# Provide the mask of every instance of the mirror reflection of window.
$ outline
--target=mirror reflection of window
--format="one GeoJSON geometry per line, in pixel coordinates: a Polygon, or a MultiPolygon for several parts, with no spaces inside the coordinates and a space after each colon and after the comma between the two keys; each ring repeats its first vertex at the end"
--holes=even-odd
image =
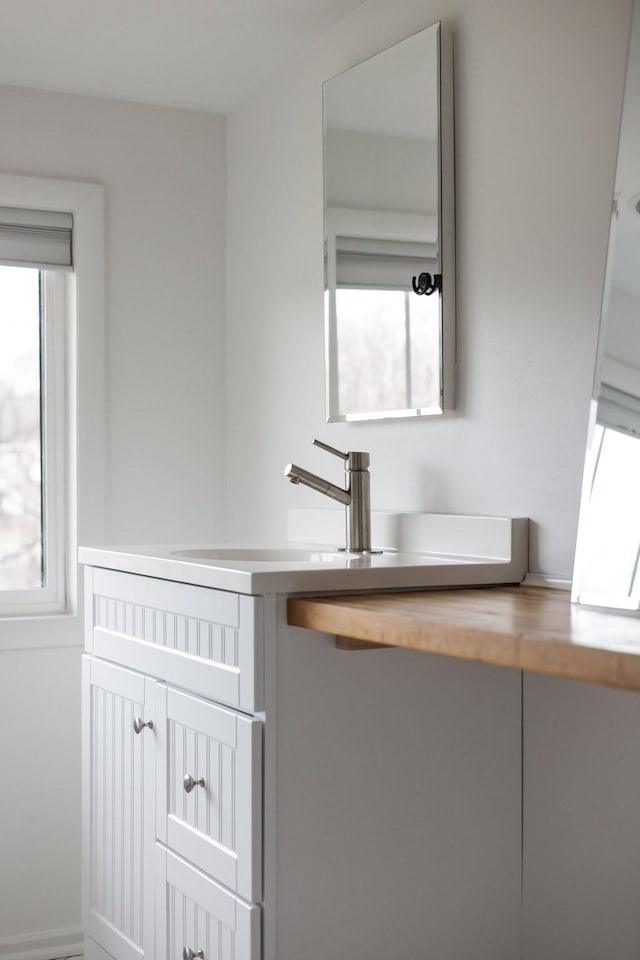
{"type": "Polygon", "coordinates": [[[339,288],[336,295],[338,358],[338,389],[340,410],[360,413],[418,408],[437,408],[439,401],[439,381],[440,331],[438,301],[401,290],[339,288]]]}
{"type": "Polygon", "coordinates": [[[572,594],[573,601],[633,610],[640,608],[640,336],[640,1],[635,0],[618,155],[618,159],[591,418],[592,430],[586,458],[572,594]]]}
{"type": "Polygon", "coordinates": [[[583,535],[595,547],[585,555],[580,578],[581,591],[585,594],[603,593],[629,599],[629,607],[636,608],[640,607],[640,541],[637,534],[640,529],[640,438],[598,424],[595,430],[594,443],[595,460],[586,525],[583,535]]]}

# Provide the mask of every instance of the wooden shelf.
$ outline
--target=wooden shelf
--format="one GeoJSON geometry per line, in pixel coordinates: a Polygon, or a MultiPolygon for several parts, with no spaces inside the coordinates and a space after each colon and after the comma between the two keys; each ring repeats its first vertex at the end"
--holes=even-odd
{"type": "MultiPolygon", "coordinates": [[[[568,593],[544,588],[515,586],[399,593],[385,593],[319,598],[293,598],[288,601],[288,624],[356,641],[354,650],[370,645],[400,647],[603,685],[640,691],[640,618],[636,615],[571,605],[568,593]]],[[[342,641],[339,646],[348,649],[350,643],[342,641]]]]}

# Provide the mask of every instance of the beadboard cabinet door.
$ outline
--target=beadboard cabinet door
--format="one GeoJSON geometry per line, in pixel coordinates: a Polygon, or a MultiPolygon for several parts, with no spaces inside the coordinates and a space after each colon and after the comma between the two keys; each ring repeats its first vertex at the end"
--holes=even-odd
{"type": "Polygon", "coordinates": [[[261,956],[261,910],[259,906],[245,902],[170,851],[158,844],[156,848],[156,873],[157,923],[155,960],[175,960],[202,957],[206,960],[258,960],[261,956]]]}
{"type": "Polygon", "coordinates": [[[260,901],[262,892],[262,859],[262,721],[224,708],[195,696],[159,683],[157,689],[156,838],[248,901],[260,901]]]}
{"type": "Polygon", "coordinates": [[[153,881],[155,754],[155,682],[133,671],[85,656],[83,660],[83,893],[83,922],[86,933],[105,948],[114,960],[154,960],[154,900],[153,881]]]}

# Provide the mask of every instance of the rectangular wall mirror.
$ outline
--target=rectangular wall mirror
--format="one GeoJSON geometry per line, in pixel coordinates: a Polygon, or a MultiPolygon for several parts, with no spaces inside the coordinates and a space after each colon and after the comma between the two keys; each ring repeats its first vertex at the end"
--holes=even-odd
{"type": "Polygon", "coordinates": [[[323,85],[324,165],[326,405],[328,422],[439,415],[453,406],[454,354],[454,296],[453,131],[452,70],[449,38],[439,22],[331,79],[323,85]]]}
{"type": "Polygon", "coordinates": [[[602,313],[585,466],[572,594],[573,601],[638,611],[640,607],[640,1],[635,0],[628,61],[602,313]]]}

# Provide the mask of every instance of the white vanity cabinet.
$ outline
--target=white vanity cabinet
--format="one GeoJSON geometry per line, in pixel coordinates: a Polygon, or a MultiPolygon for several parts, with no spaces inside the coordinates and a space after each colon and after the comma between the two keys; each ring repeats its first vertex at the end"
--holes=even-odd
{"type": "Polygon", "coordinates": [[[202,954],[209,960],[257,960],[261,957],[263,721],[252,713],[262,706],[262,599],[97,568],[86,569],[86,650],[83,666],[83,914],[88,956],[118,960],[170,960],[202,954]]]}
{"type": "Polygon", "coordinates": [[[394,649],[348,652],[336,648],[335,637],[287,625],[285,590],[257,595],[241,577],[174,560],[156,562],[123,553],[85,550],[86,564],[83,750],[84,922],[88,960],[329,960],[415,960],[421,956],[441,960],[514,960],[520,945],[521,813],[520,675],[513,671],[394,649]]]}

